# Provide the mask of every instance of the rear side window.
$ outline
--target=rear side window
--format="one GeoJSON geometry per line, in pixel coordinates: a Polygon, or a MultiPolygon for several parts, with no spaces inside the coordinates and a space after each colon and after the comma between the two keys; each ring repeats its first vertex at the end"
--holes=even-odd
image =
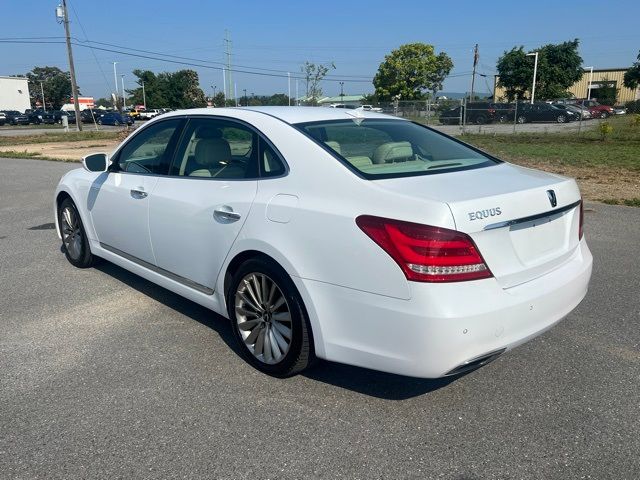
{"type": "Polygon", "coordinates": [[[330,151],[340,160],[365,178],[373,179],[432,174],[487,167],[500,162],[445,135],[411,122],[399,120],[365,119],[355,118],[351,120],[337,120],[296,124],[298,128],[330,151]]]}

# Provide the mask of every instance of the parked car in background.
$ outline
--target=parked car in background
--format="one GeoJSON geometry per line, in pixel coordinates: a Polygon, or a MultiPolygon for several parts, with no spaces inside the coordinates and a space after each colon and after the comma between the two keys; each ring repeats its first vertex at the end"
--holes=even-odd
{"type": "Polygon", "coordinates": [[[107,112],[98,119],[97,123],[100,125],[112,125],[116,126],[128,124],[127,119],[118,112],[107,112]]]}
{"type": "Polygon", "coordinates": [[[140,111],[139,114],[139,118],[142,119],[146,119],[146,120],[154,118],[159,115],[163,113],[160,109],[146,109],[148,110],[140,111]]]}
{"type": "Polygon", "coordinates": [[[3,113],[5,114],[7,123],[11,125],[29,125],[29,117],[21,112],[13,110],[4,110],[3,113]]]}
{"type": "MultiPolygon", "coordinates": [[[[279,378],[299,373],[313,363],[314,357],[413,377],[438,377],[462,374],[479,367],[553,327],[577,307],[587,293],[593,261],[583,233],[583,207],[579,187],[573,179],[504,162],[430,128],[400,118],[362,111],[357,122],[346,110],[308,107],[255,107],[251,109],[194,109],[171,113],[149,122],[127,138],[112,154],[98,153],[84,157],[82,167],[66,173],[58,184],[52,204],[63,253],[72,265],[87,269],[99,256],[230,319],[230,329],[244,358],[258,370],[279,378]]],[[[530,362],[544,362],[549,371],[557,367],[553,358],[538,354],[530,362]]],[[[79,293],[71,279],[65,287],[71,296],[79,293]]],[[[513,368],[527,369],[515,358],[513,368]]]]}
{"type": "Polygon", "coordinates": [[[508,103],[493,103],[491,104],[495,112],[494,117],[494,121],[502,123],[509,122],[513,122],[514,118],[515,110],[514,104],[508,103]]]}
{"type": "Polygon", "coordinates": [[[442,124],[460,124],[461,121],[467,124],[478,124],[478,125],[490,123],[496,120],[496,111],[495,104],[488,102],[470,102],[466,104],[466,117],[465,114],[465,107],[459,106],[446,110],[440,114],[440,120],[442,124]]]}
{"type": "Polygon", "coordinates": [[[106,111],[98,109],[86,109],[81,111],[80,115],[82,123],[98,123],[98,120],[103,116],[106,111]]]}
{"type": "Polygon", "coordinates": [[[140,111],[139,111],[135,109],[128,109],[123,112],[123,113],[128,115],[132,117],[134,119],[136,119],[140,117],[140,111]]]}
{"type": "Polygon", "coordinates": [[[595,100],[585,99],[579,99],[575,101],[579,105],[587,107],[590,111],[594,119],[595,118],[606,118],[614,114],[612,107],[607,105],[603,105],[599,103],[595,100]]]}
{"type": "Polygon", "coordinates": [[[7,121],[6,115],[5,113],[0,111],[0,126],[5,125],[5,124],[7,121]]]}
{"type": "Polygon", "coordinates": [[[584,120],[592,118],[591,112],[585,107],[580,106],[576,104],[555,104],[554,102],[553,106],[559,109],[575,113],[579,121],[580,117],[584,120]]]}
{"type": "Polygon", "coordinates": [[[627,113],[627,110],[625,106],[621,105],[617,106],[614,106],[613,109],[613,113],[616,115],[623,115],[627,113]]]}
{"type": "Polygon", "coordinates": [[[54,112],[53,113],[55,123],[62,124],[62,118],[66,116],[69,124],[74,124],[76,123],[76,119],[75,112],[67,111],[63,110],[59,110],[54,112]]]}
{"type": "Polygon", "coordinates": [[[532,104],[526,103],[518,104],[516,121],[521,124],[532,122],[550,122],[565,123],[579,119],[579,115],[571,111],[558,108],[556,106],[546,103],[536,103],[532,104]]]}
{"type": "Polygon", "coordinates": [[[329,105],[330,108],[347,109],[354,109],[359,108],[355,105],[351,105],[338,103],[339,104],[333,104],[329,105]]]}
{"type": "Polygon", "coordinates": [[[382,113],[382,108],[378,107],[374,107],[371,105],[362,105],[359,107],[357,107],[357,109],[362,110],[375,112],[382,113]]]}

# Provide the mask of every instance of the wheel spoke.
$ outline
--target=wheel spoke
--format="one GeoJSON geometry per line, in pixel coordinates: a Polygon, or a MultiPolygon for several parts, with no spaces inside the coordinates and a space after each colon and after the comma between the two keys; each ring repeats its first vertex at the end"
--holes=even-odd
{"type": "Polygon", "coordinates": [[[249,331],[251,330],[259,324],[261,323],[261,319],[255,319],[253,320],[249,320],[238,324],[238,328],[241,330],[245,331],[249,331]]]}
{"type": "MultiPolygon", "coordinates": [[[[236,313],[243,316],[249,316],[260,317],[262,313],[258,312],[252,310],[254,309],[248,310],[246,308],[240,307],[236,307],[236,313]]],[[[247,303],[246,306],[250,306],[247,303]]]]}
{"type": "Polygon", "coordinates": [[[238,294],[243,301],[244,302],[251,308],[255,310],[257,312],[262,312],[263,310],[258,306],[246,295],[242,292],[238,292],[238,294]]]}
{"type": "Polygon", "coordinates": [[[288,339],[291,339],[291,329],[276,321],[272,321],[272,324],[274,328],[278,330],[278,332],[288,339]]]}
{"type": "Polygon", "coordinates": [[[247,337],[245,340],[246,345],[251,345],[255,343],[256,343],[257,338],[260,333],[262,329],[259,327],[255,327],[247,337]]]}
{"type": "Polygon", "coordinates": [[[277,288],[276,283],[272,281],[271,287],[270,289],[266,303],[267,306],[270,306],[273,300],[273,298],[277,288]]]}
{"type": "Polygon", "coordinates": [[[268,332],[269,343],[271,347],[271,351],[273,359],[277,361],[282,355],[279,345],[273,333],[274,329],[269,327],[268,332]]]}
{"type": "Polygon", "coordinates": [[[260,301],[253,290],[252,279],[254,276],[250,277],[252,278],[246,279],[244,281],[246,288],[246,290],[251,298],[253,302],[257,307],[258,308],[255,309],[260,310],[259,306],[260,306],[262,302],[260,301]]]}
{"type": "Polygon", "coordinates": [[[277,301],[275,303],[272,308],[272,311],[275,311],[283,305],[284,305],[286,301],[283,295],[281,294],[277,301]]]}
{"type": "Polygon", "coordinates": [[[291,317],[289,311],[286,311],[282,312],[274,313],[272,316],[273,319],[279,322],[291,322],[291,317]]]}
{"type": "Polygon", "coordinates": [[[284,338],[279,332],[276,327],[275,327],[270,330],[271,334],[272,333],[275,340],[280,348],[281,351],[284,352],[288,349],[288,343],[284,338]]]}
{"type": "Polygon", "coordinates": [[[264,341],[265,337],[265,329],[260,327],[259,331],[254,347],[254,355],[257,356],[263,354],[264,341]]]}
{"type": "Polygon", "coordinates": [[[262,331],[264,332],[263,336],[263,340],[264,344],[263,347],[263,352],[264,358],[266,363],[271,363],[273,359],[272,352],[271,343],[269,333],[269,328],[268,326],[262,331]]]}

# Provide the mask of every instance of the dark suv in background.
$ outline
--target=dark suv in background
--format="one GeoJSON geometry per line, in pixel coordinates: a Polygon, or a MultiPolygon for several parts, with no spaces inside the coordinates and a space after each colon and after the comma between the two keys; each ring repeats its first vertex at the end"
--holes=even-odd
{"type": "Polygon", "coordinates": [[[28,116],[18,111],[8,110],[2,110],[5,114],[6,118],[6,123],[13,125],[29,125],[29,120],[28,116]]]}
{"type": "Polygon", "coordinates": [[[440,119],[441,123],[450,125],[455,124],[460,124],[462,118],[466,124],[482,124],[491,123],[498,120],[499,118],[497,114],[496,104],[489,102],[470,102],[466,104],[466,119],[465,116],[465,107],[459,106],[446,110],[440,114],[440,119]]]}

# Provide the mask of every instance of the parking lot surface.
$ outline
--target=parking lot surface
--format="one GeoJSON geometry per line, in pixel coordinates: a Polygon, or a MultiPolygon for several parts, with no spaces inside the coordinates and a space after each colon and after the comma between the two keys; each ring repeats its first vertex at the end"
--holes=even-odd
{"type": "Polygon", "coordinates": [[[578,309],[551,331],[475,372],[457,379],[427,380],[401,377],[322,361],[306,374],[282,381],[255,371],[238,356],[227,321],[211,312],[106,262],[88,271],[75,269],[64,259],[52,222],[52,193],[61,174],[77,165],[0,157],[0,478],[137,478],[288,478],[619,479],[640,479],[640,255],[640,209],[592,204],[586,214],[586,235],[594,255],[594,272],[590,292],[578,309]]]}

